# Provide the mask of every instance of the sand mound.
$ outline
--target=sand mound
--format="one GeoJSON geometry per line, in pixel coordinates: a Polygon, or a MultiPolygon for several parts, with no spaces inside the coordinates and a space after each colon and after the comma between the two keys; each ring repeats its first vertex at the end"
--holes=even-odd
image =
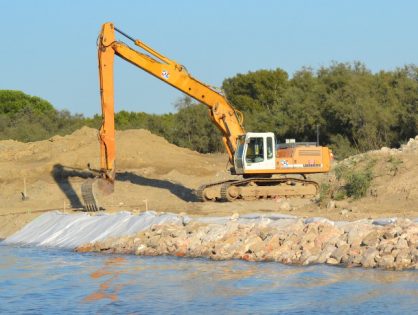
{"type": "MultiPolygon", "coordinates": [[[[28,143],[23,143],[11,140],[0,141],[0,197],[3,202],[0,206],[0,214],[18,209],[62,208],[65,201],[68,206],[77,207],[81,206],[79,198],[80,185],[89,174],[87,170],[87,163],[91,164],[92,168],[99,168],[99,146],[96,129],[84,127],[67,136],[55,136],[47,140],[28,143]],[[24,188],[23,182],[25,178],[28,198],[23,203],[21,199],[24,188]]],[[[157,200],[167,208],[179,198],[182,203],[192,200],[192,190],[201,184],[202,178],[215,176],[220,170],[225,169],[226,156],[218,154],[212,155],[204,155],[169,143],[163,138],[155,135],[146,130],[117,131],[116,138],[117,159],[116,163],[119,174],[119,178],[117,186],[118,197],[110,197],[107,201],[113,204],[144,204],[143,200],[147,198],[157,200]]]]}
{"type": "MultiPolygon", "coordinates": [[[[418,206],[418,138],[412,139],[400,149],[384,149],[367,153],[378,161],[375,167],[376,177],[373,182],[374,195],[354,202],[350,201],[339,202],[336,209],[323,209],[310,200],[288,200],[289,205],[284,211],[281,205],[283,200],[225,203],[197,203],[193,190],[205,183],[230,178],[227,169],[227,156],[223,154],[202,154],[170,144],[163,138],[155,135],[146,130],[127,130],[116,132],[117,157],[116,164],[118,172],[114,195],[100,197],[101,203],[108,211],[153,209],[158,211],[183,212],[202,215],[230,215],[235,212],[244,213],[259,211],[282,211],[301,216],[323,216],[336,220],[341,219],[341,209],[347,207],[351,210],[344,218],[351,220],[367,217],[398,216],[417,216],[418,206]]],[[[80,195],[80,186],[90,174],[87,170],[87,162],[94,168],[99,167],[99,144],[97,138],[97,130],[84,127],[70,135],[64,136],[55,136],[47,140],[29,143],[22,143],[10,140],[0,141],[0,213],[0,238],[9,234],[31,219],[34,215],[14,216],[4,216],[11,213],[28,212],[39,209],[49,209],[78,208],[82,206],[80,195]],[[22,201],[22,193],[25,189],[25,181],[27,199],[22,201]]],[[[360,159],[362,155],[352,157],[346,161],[360,159]]]]}
{"type": "Polygon", "coordinates": [[[361,168],[368,163],[373,164],[373,180],[367,197],[344,205],[353,208],[358,208],[364,210],[372,209],[379,211],[391,210],[395,214],[402,215],[407,211],[415,211],[418,216],[418,137],[412,138],[398,149],[392,149],[386,147],[350,157],[339,163],[350,165],[355,168],[361,168]]]}
{"type": "MultiPolygon", "coordinates": [[[[9,181],[25,176],[29,178],[47,173],[53,165],[58,164],[66,167],[81,168],[86,168],[87,163],[91,163],[93,168],[99,168],[99,145],[97,139],[97,130],[88,127],[84,127],[65,137],[55,136],[47,140],[28,143],[22,143],[10,140],[0,141],[0,178],[5,181],[9,181]]],[[[120,131],[116,132],[117,165],[119,169],[153,167],[160,175],[174,169],[186,173],[205,171],[205,166],[209,165],[211,159],[204,155],[187,149],[181,148],[169,143],[164,138],[151,134],[148,130],[134,130],[120,131]]]]}

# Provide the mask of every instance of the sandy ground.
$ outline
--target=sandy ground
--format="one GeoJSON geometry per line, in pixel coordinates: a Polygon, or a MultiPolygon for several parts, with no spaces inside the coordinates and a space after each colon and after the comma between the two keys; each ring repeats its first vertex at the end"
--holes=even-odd
{"type": "MultiPolygon", "coordinates": [[[[319,206],[314,200],[306,199],[273,200],[225,203],[202,203],[196,201],[193,191],[204,183],[225,179],[230,177],[227,171],[227,156],[223,154],[209,154],[205,155],[172,145],[164,139],[144,130],[117,131],[117,180],[114,194],[100,197],[102,205],[110,212],[125,210],[137,211],[152,210],[179,213],[183,212],[192,215],[206,215],[217,216],[238,213],[265,212],[279,212],[305,217],[320,216],[335,220],[354,220],[364,218],[389,217],[395,216],[413,218],[418,217],[418,145],[402,152],[397,152],[396,157],[402,162],[396,164],[396,174],[394,174],[390,150],[382,150],[370,153],[378,161],[375,167],[378,173],[373,182],[371,195],[356,201],[349,200],[335,201],[336,207],[319,206]]],[[[44,211],[51,210],[77,211],[73,208],[81,208],[80,185],[89,175],[87,163],[97,169],[99,161],[99,148],[96,129],[84,127],[72,134],[64,137],[57,136],[48,140],[30,143],[22,143],[10,140],[0,141],[0,234],[0,238],[6,237],[17,230],[44,211]],[[21,194],[25,191],[28,198],[24,201],[21,194]]],[[[333,174],[310,177],[321,182],[332,181],[333,174]]]]}

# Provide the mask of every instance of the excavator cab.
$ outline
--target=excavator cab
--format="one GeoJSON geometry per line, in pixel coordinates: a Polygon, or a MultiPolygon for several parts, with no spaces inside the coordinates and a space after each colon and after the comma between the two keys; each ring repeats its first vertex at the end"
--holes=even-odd
{"type": "Polygon", "coordinates": [[[262,173],[276,169],[276,160],[275,139],[274,134],[270,132],[262,133],[249,132],[244,135],[239,136],[237,142],[237,149],[234,156],[235,173],[239,175],[250,173],[256,173],[258,172],[262,173]]]}

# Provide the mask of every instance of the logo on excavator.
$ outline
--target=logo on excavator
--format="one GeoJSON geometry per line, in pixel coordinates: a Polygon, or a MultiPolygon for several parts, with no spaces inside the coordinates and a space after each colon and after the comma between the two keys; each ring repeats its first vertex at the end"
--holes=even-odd
{"type": "Polygon", "coordinates": [[[169,78],[169,72],[167,70],[163,70],[161,75],[164,79],[168,80],[169,78]]]}

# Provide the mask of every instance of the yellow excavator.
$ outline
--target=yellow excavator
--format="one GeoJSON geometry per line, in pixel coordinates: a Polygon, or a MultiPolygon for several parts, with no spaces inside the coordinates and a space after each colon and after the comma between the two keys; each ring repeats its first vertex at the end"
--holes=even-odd
{"type": "Polygon", "coordinates": [[[100,153],[100,170],[96,171],[96,177],[86,180],[82,186],[82,197],[87,211],[96,211],[101,209],[96,195],[97,189],[106,194],[113,192],[116,172],[115,163],[116,155],[114,117],[114,61],[115,55],[127,61],[186,94],[208,107],[210,118],[221,132],[224,145],[231,165],[231,173],[237,178],[203,185],[195,192],[201,201],[218,201],[251,200],[268,198],[302,196],[302,197],[318,195],[319,185],[315,182],[307,179],[306,174],[329,172],[332,156],[331,151],[326,147],[319,146],[318,143],[297,143],[290,139],[282,144],[277,143],[273,132],[245,132],[243,125],[243,115],[229,103],[222,92],[198,80],[189,74],[184,66],[164,56],[141,41],[133,38],[117,28],[111,23],[105,23],[102,27],[98,41],[98,54],[102,118],[102,125],[99,131],[100,153]],[[141,51],[135,50],[123,42],[116,39],[116,32],[133,42],[141,51]],[[301,176],[288,176],[292,174],[301,176]],[[276,174],[283,176],[272,176],[276,174]]]}

